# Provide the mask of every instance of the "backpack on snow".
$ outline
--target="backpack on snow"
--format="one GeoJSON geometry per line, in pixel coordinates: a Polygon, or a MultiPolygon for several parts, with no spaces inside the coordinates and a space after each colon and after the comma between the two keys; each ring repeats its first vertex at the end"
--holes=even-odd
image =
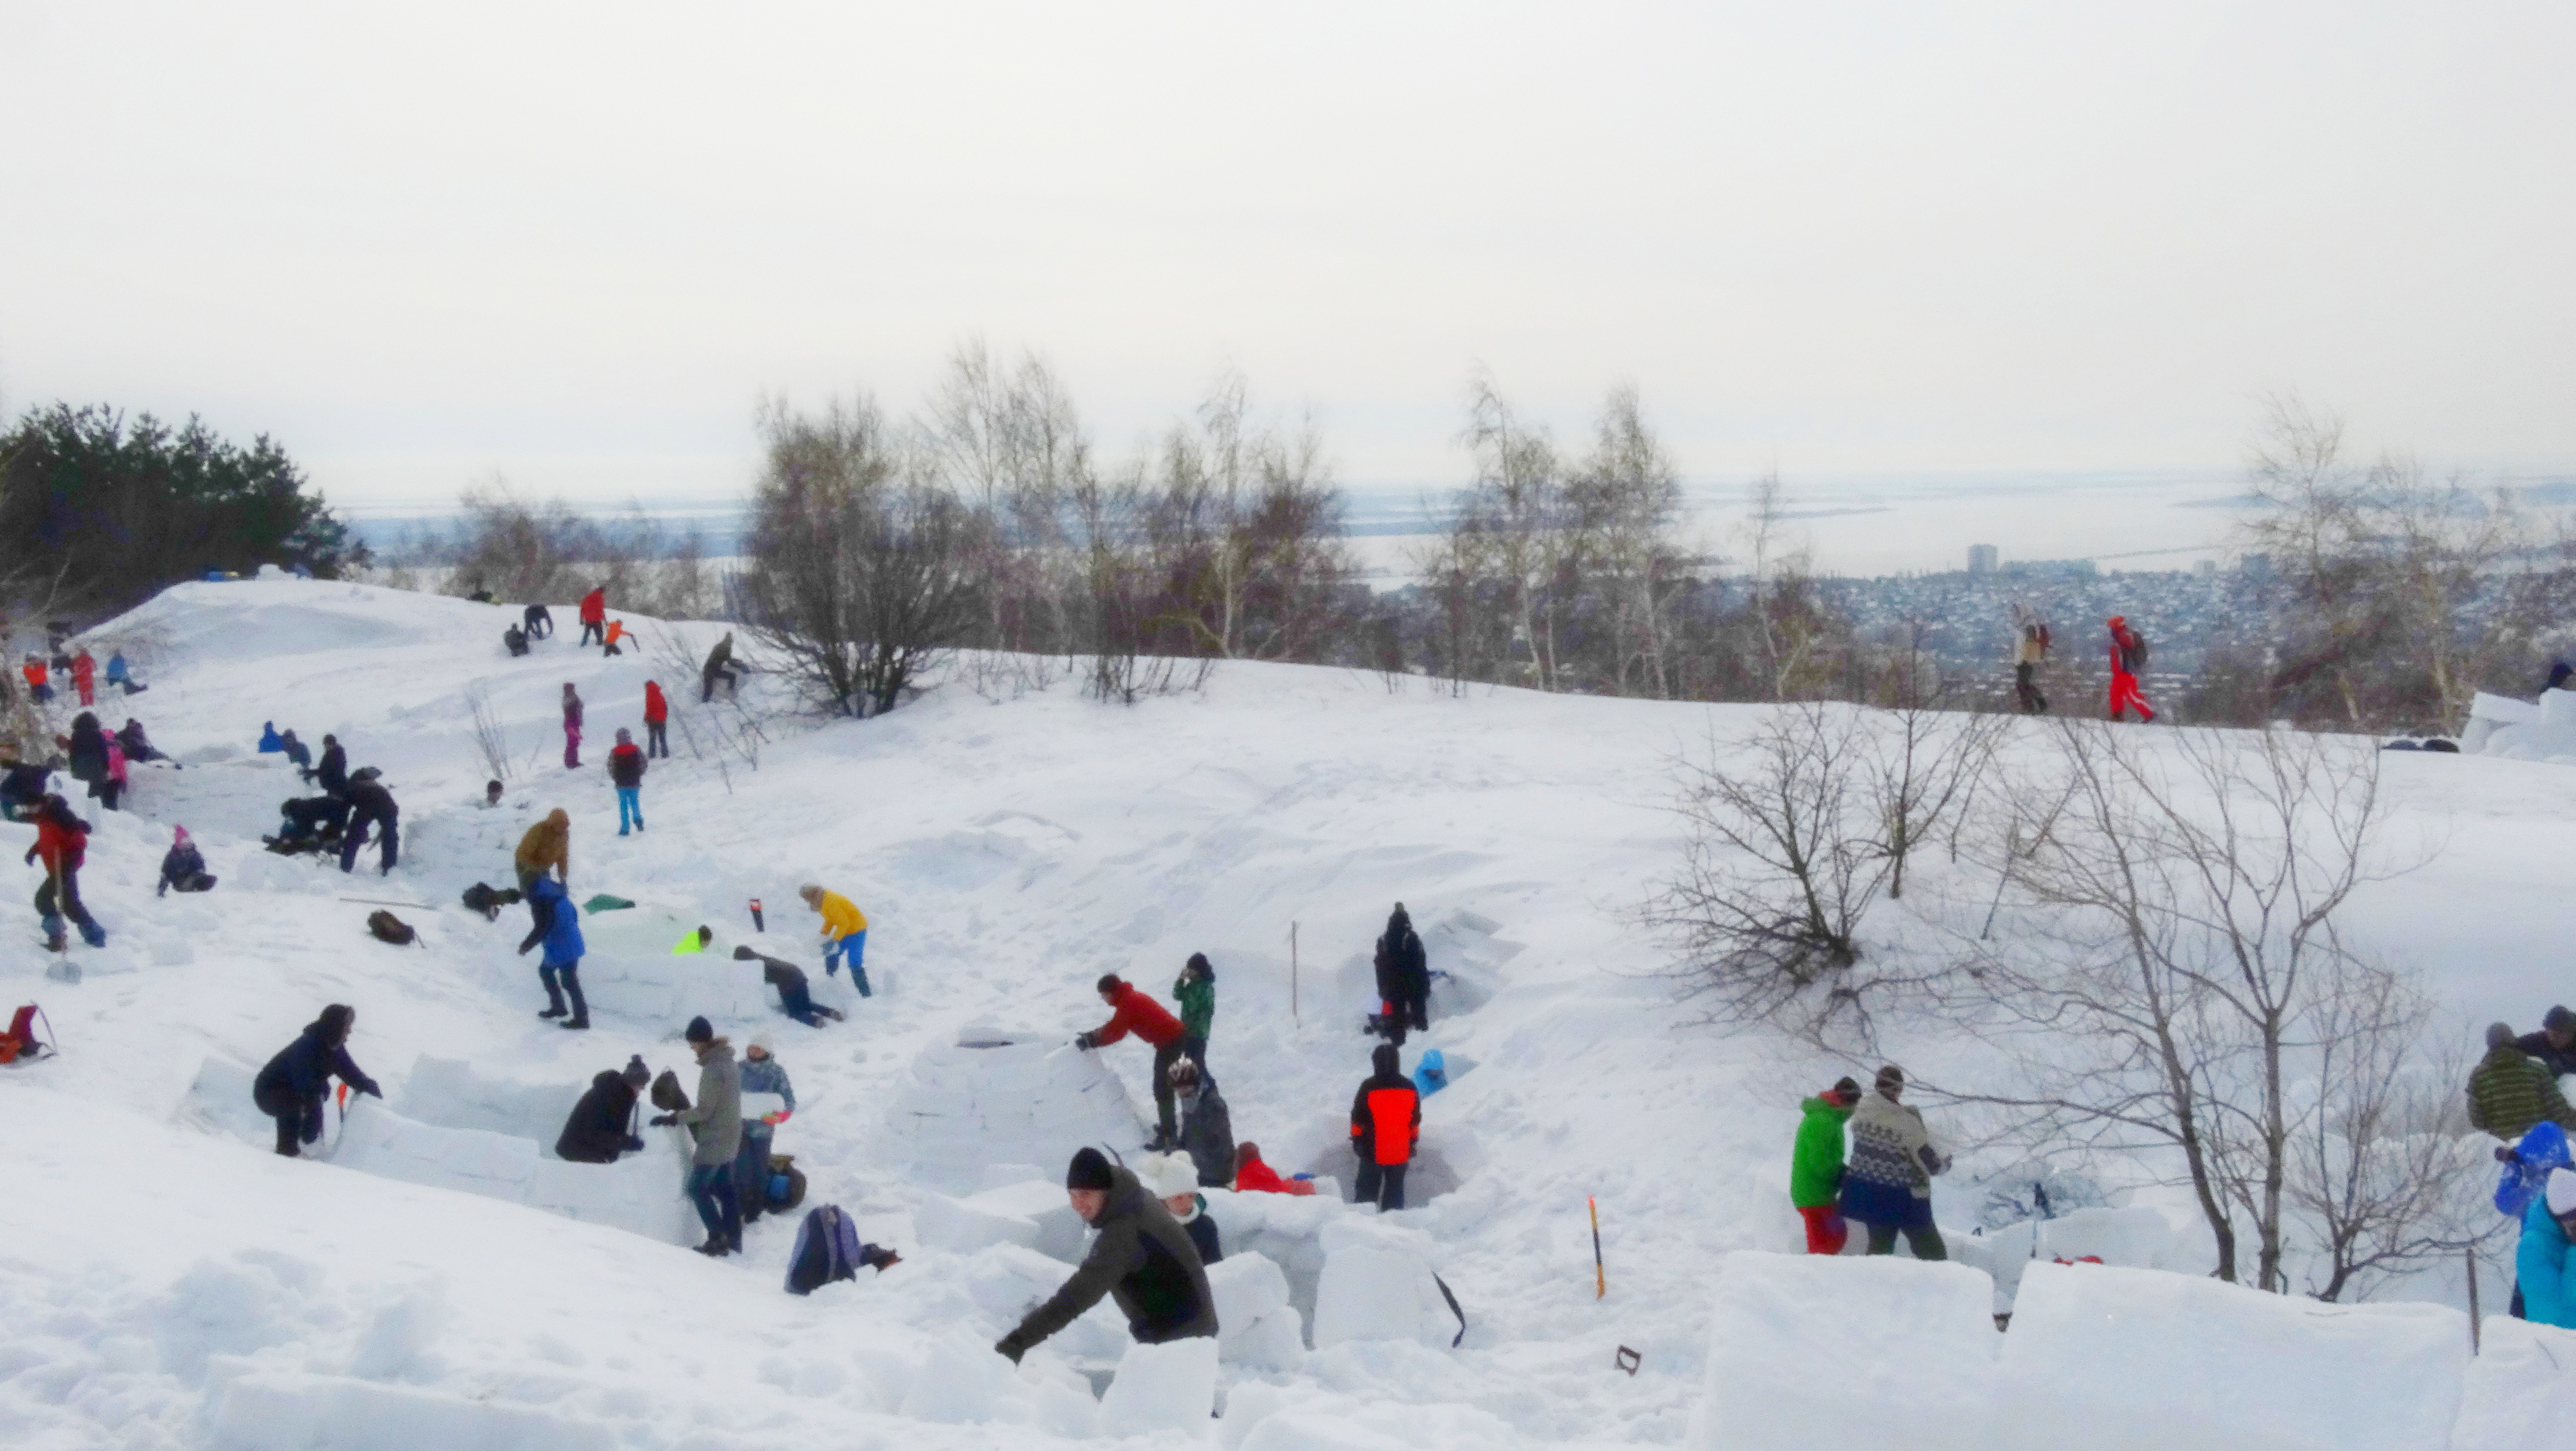
{"type": "MultiPolygon", "coordinates": [[[[35,1021],[43,1014],[36,1004],[25,1004],[17,1009],[5,1033],[0,1033],[0,1064],[33,1062],[45,1057],[58,1056],[58,1049],[37,1036],[35,1021]]],[[[46,1028],[50,1033],[50,1021],[46,1019],[46,1028]]]]}
{"type": "Polygon", "coordinates": [[[488,921],[496,920],[502,906],[515,905],[523,899],[517,888],[495,889],[484,883],[478,882],[465,889],[462,896],[463,905],[484,915],[488,921]]]}
{"type": "Polygon", "coordinates": [[[785,1287],[788,1293],[806,1296],[826,1283],[855,1279],[862,1247],[853,1220],[836,1205],[824,1205],[808,1213],[800,1227],[791,1256],[785,1287]]]}
{"type": "Polygon", "coordinates": [[[768,1211],[791,1209],[800,1204],[806,1192],[807,1182],[805,1174],[794,1166],[794,1156],[773,1153],[769,1158],[762,1185],[768,1211]]]}
{"type": "Polygon", "coordinates": [[[415,929],[397,919],[389,911],[378,909],[370,914],[367,920],[368,929],[377,939],[392,945],[411,945],[418,939],[415,929]]]}

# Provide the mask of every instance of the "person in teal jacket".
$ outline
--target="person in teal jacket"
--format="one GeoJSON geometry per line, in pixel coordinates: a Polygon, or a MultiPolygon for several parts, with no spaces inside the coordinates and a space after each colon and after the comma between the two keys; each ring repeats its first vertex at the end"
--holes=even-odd
{"type": "Polygon", "coordinates": [[[1845,1126],[1861,1096],[1858,1083],[1847,1076],[1823,1094],[1801,1101],[1802,1121],[1794,1144],[1791,1180],[1792,1200],[1805,1224],[1809,1254],[1839,1255],[1848,1237],[1848,1226],[1837,1210],[1836,1198],[1844,1176],[1845,1126]]]}
{"type": "Polygon", "coordinates": [[[2544,1193],[2535,1195],[2525,1214],[2516,1265],[2525,1318],[2533,1323],[2576,1330],[2576,1265],[2570,1265],[2570,1228],[2576,1225],[2576,1171],[2562,1168],[2551,1172],[2544,1193]]]}

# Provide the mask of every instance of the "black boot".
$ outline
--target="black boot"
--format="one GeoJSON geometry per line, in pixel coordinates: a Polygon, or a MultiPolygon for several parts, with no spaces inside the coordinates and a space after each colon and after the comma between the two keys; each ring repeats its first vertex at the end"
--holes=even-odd
{"type": "Polygon", "coordinates": [[[591,1026],[586,1017],[577,1015],[567,1019],[558,1026],[566,1030],[587,1030],[591,1026]]]}
{"type": "Polygon", "coordinates": [[[566,1016],[567,1010],[560,1002],[536,1014],[542,1019],[552,1019],[566,1016]]]}

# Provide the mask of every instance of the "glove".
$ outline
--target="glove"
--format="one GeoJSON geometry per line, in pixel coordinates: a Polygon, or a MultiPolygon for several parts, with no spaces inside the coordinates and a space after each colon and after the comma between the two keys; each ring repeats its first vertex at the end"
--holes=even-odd
{"type": "Polygon", "coordinates": [[[380,1089],[377,1085],[371,1083],[364,1086],[360,1091],[366,1096],[377,1097],[380,1101],[383,1097],[380,1089]]]}
{"type": "Polygon", "coordinates": [[[1073,1040],[1073,1045],[1078,1049],[1088,1051],[1096,1047],[1089,1032],[1078,1033],[1073,1040]]]}
{"type": "Polygon", "coordinates": [[[651,1126],[670,1126],[678,1124],[678,1115],[674,1113],[666,1113],[656,1116],[649,1120],[651,1126]]]}
{"type": "Polygon", "coordinates": [[[996,1352],[1009,1359],[1015,1366],[1019,1364],[1028,1347],[1022,1342],[1019,1332],[1015,1330],[995,1343],[994,1348],[996,1352]]]}
{"type": "Polygon", "coordinates": [[[790,1116],[784,1111],[774,1111],[762,1115],[760,1121],[766,1125],[775,1126],[784,1122],[790,1116]]]}

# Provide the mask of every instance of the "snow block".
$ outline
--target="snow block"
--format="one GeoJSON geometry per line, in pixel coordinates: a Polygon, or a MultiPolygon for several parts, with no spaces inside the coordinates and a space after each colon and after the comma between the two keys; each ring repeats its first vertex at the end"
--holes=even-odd
{"type": "Polygon", "coordinates": [[[2178,1446],[2214,1451],[2413,1451],[2443,1445],[2460,1410],[2469,1330],[2460,1312],[2429,1304],[2332,1305],[2297,1296],[2266,1294],[2193,1276],[2099,1266],[2041,1264],[2027,1270],[1999,1363],[1995,1391],[2010,1413],[1993,1445],[2018,1451],[2082,1444],[2092,1451],[2155,1451],[2178,1446]]]}
{"type": "Polygon", "coordinates": [[[1432,1274],[1432,1243],[1424,1233],[1349,1216],[1325,1225],[1318,1239],[1326,1260],[1318,1288],[1313,1330],[1317,1350],[1350,1341],[1405,1340],[1436,1348],[1448,1348],[1458,1329],[1432,1274]]]}
{"type": "Polygon", "coordinates": [[[279,1372],[243,1375],[226,1382],[210,1410],[211,1443],[240,1451],[273,1451],[286,1447],[401,1446],[411,1451],[610,1451],[617,1443],[613,1424],[603,1420],[333,1376],[279,1372]]]}
{"type": "Polygon", "coordinates": [[[1123,1150],[1144,1141],[1149,1131],[1120,1082],[1094,1054],[1074,1049],[1064,1033],[1010,1033],[979,1027],[961,1035],[959,1044],[933,1045],[919,1054],[896,1086],[875,1147],[887,1167],[948,1194],[970,1194],[981,1188],[986,1167],[997,1162],[1061,1166],[1085,1144],[1106,1144],[1123,1150]]]}
{"type": "Polygon", "coordinates": [[[2571,1406],[2576,1406],[2576,1331],[2541,1326],[2519,1319],[2495,1315],[2484,1320],[2481,1331],[2482,1349],[2466,1371],[2459,1413],[2448,1442],[2453,1451],[2494,1451],[2498,1448],[2551,1446],[2566,1439],[2571,1406]]]}
{"type": "Polygon", "coordinates": [[[1743,1251],[1725,1255],[1717,1279],[1704,1392],[1685,1443],[1694,1451],[1784,1451],[1784,1447],[1905,1446],[1910,1451],[1986,1451],[1995,1446],[1996,1342],[1988,1277],[1964,1266],[1894,1257],[1844,1258],[1743,1251]]]}
{"type": "Polygon", "coordinates": [[[1281,1267],[1259,1252],[1238,1251],[1206,1269],[1218,1316],[1220,1354],[1227,1361],[1273,1370],[1293,1370],[1304,1358],[1303,1318],[1291,1303],[1291,1286],[1281,1267]]]}
{"type": "Polygon", "coordinates": [[[1049,1257],[1070,1262],[1081,1259],[1090,1227],[1074,1212],[1062,1184],[1027,1179],[967,1197],[962,1207],[981,1213],[999,1215],[1035,1226],[1035,1239],[1022,1241],[1049,1257]]]}
{"type": "Polygon", "coordinates": [[[648,1134],[646,1149],[608,1165],[575,1164],[541,1157],[535,1140],[481,1129],[438,1127],[408,1119],[364,1096],[352,1100],[342,1132],[329,1157],[342,1167],[383,1177],[518,1203],[587,1222],[605,1224],[669,1243],[690,1244],[698,1231],[693,1211],[683,1196],[687,1159],[673,1133],[648,1134]]]}
{"type": "Polygon", "coordinates": [[[1219,1354],[1218,1341],[1209,1337],[1195,1337],[1158,1345],[1138,1344],[1129,1347],[1100,1403],[1101,1428],[1110,1435],[1137,1435],[1163,1431],[1205,1432],[1213,1413],[1219,1354]]]}

